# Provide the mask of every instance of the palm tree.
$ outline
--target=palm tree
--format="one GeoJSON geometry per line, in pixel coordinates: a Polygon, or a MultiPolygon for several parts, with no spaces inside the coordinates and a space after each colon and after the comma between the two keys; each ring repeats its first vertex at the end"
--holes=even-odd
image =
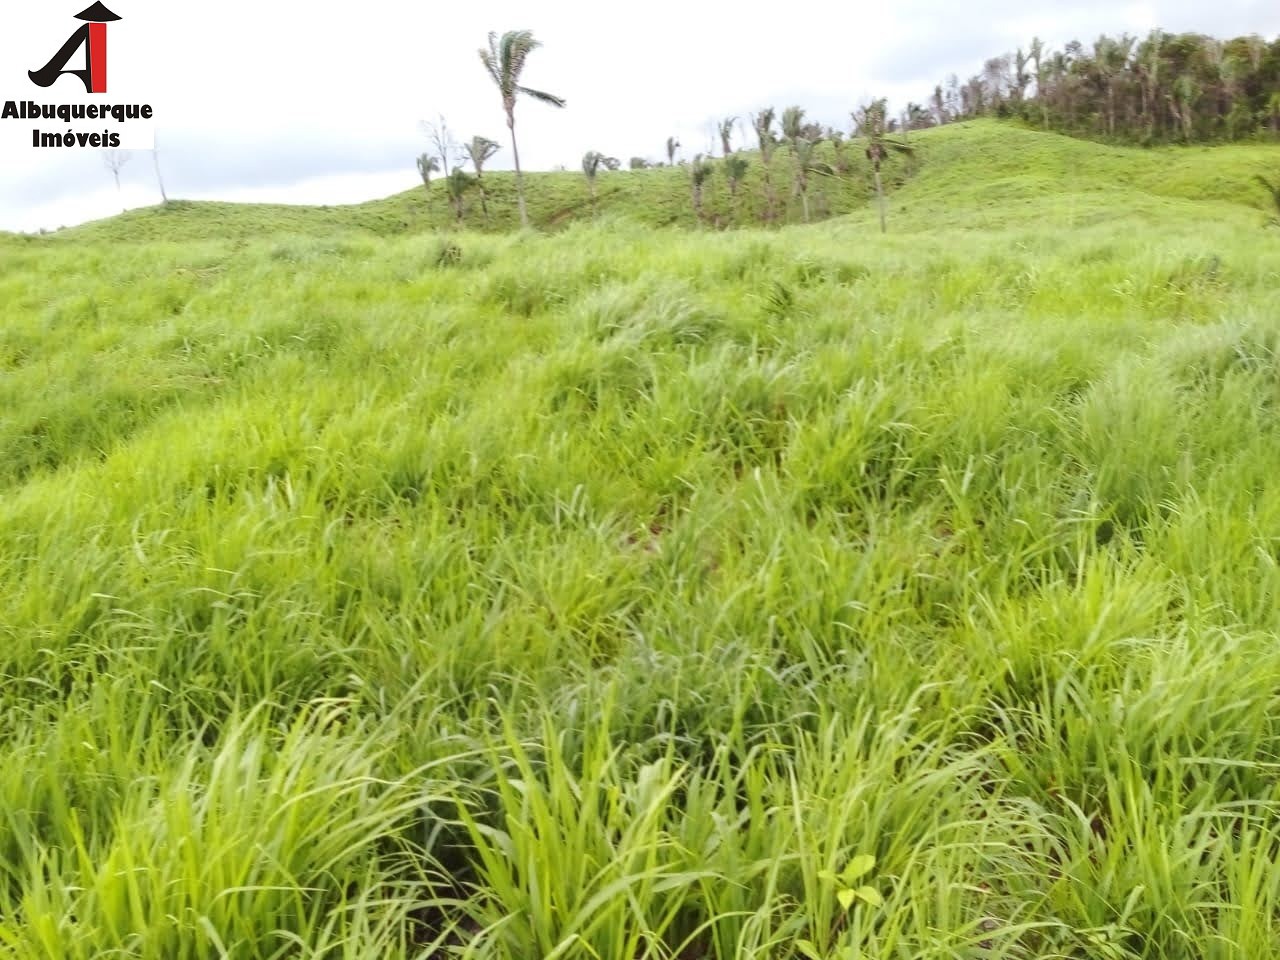
{"type": "Polygon", "coordinates": [[[718,122],[717,129],[722,146],[723,156],[727,158],[733,153],[731,143],[734,124],[736,123],[738,117],[731,117],[718,122]]]}
{"type": "Polygon", "coordinates": [[[666,150],[668,157],[668,164],[674,166],[674,158],[677,151],[681,145],[679,141],[676,137],[672,136],[667,138],[666,146],[666,150]]]}
{"type": "Polygon", "coordinates": [[[464,201],[465,193],[475,182],[473,177],[460,167],[455,167],[445,181],[449,197],[454,207],[457,221],[462,222],[464,215],[464,201]]]}
{"type": "Polygon", "coordinates": [[[1267,106],[1270,117],[1271,128],[1274,135],[1280,137],[1280,90],[1270,95],[1267,106]]]}
{"type": "Polygon", "coordinates": [[[775,109],[769,106],[751,117],[752,126],[756,133],[763,166],[763,176],[766,192],[766,221],[774,218],[776,200],[770,173],[772,158],[777,145],[777,140],[773,131],[775,116],[775,109]]]}
{"type": "Polygon", "coordinates": [[[835,176],[835,170],[828,164],[817,159],[816,152],[817,140],[803,137],[795,141],[793,148],[796,164],[796,188],[801,198],[804,221],[809,223],[810,215],[808,196],[809,183],[812,175],[817,174],[827,176],[835,176]]]}
{"type": "Polygon", "coordinates": [[[814,173],[834,174],[832,167],[816,160],[816,146],[822,137],[821,130],[816,125],[805,123],[805,110],[798,106],[785,108],[782,119],[782,130],[784,138],[789,141],[795,163],[795,193],[801,197],[804,222],[809,222],[810,216],[808,194],[810,176],[814,173]]]}
{"type": "Polygon", "coordinates": [[[440,167],[438,157],[423,152],[417,159],[417,168],[429,197],[430,197],[430,182],[431,174],[439,171],[440,167]]]}
{"type": "Polygon", "coordinates": [[[582,162],[582,168],[589,185],[593,217],[597,214],[596,178],[600,168],[604,163],[606,159],[604,155],[597,151],[589,151],[584,156],[582,162]]]}
{"type": "Polygon", "coordinates": [[[859,130],[869,141],[866,151],[866,158],[872,162],[882,234],[887,232],[886,208],[881,173],[881,166],[891,150],[910,155],[914,149],[906,144],[890,139],[886,135],[887,100],[883,99],[874,100],[855,114],[855,121],[859,130]]]}
{"type": "Polygon", "coordinates": [[[522,226],[527,227],[529,223],[523,189],[523,183],[516,138],[514,113],[518,95],[523,95],[559,108],[565,107],[565,100],[549,93],[522,86],[519,82],[529,54],[541,45],[529,30],[506,31],[500,38],[494,31],[489,34],[489,48],[480,50],[479,55],[489,75],[499,89],[511,136],[519,206],[522,226]]]}
{"type": "Polygon", "coordinates": [[[692,196],[695,213],[699,221],[703,219],[702,203],[703,189],[706,181],[711,175],[714,168],[711,163],[704,159],[702,154],[697,154],[694,159],[690,170],[692,190],[692,196]]]}
{"type": "Polygon", "coordinates": [[[489,222],[489,212],[487,208],[487,197],[482,178],[483,165],[500,149],[499,144],[482,136],[474,136],[470,142],[463,146],[475,170],[475,181],[480,194],[484,219],[489,222]]]}
{"type": "Polygon", "coordinates": [[[805,110],[798,106],[791,106],[784,110],[781,122],[782,136],[793,145],[801,138],[804,122],[805,110]]]}

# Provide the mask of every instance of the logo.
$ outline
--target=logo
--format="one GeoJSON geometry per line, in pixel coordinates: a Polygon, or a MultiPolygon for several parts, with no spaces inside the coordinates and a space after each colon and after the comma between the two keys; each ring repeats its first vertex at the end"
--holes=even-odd
{"type": "Polygon", "coordinates": [[[107,24],[122,19],[98,1],[74,17],[87,22],[73,33],[66,42],[40,70],[27,72],[31,81],[39,87],[48,88],[63,75],[77,76],[82,80],[88,93],[98,94],[107,93],[107,24]],[[79,70],[66,69],[68,62],[83,47],[87,47],[87,69],[79,70]]]}
{"type": "MultiPolygon", "coordinates": [[[[109,97],[108,35],[112,24],[125,19],[99,1],[71,17],[69,9],[50,18],[47,7],[26,17],[34,29],[23,36],[15,30],[0,31],[0,82],[7,90],[0,98],[0,144],[5,149],[22,149],[23,142],[38,150],[57,148],[153,149],[154,145],[154,112],[148,94],[155,89],[148,75],[146,51],[157,47],[156,24],[130,18],[113,40],[109,97]],[[40,68],[28,69],[49,55],[51,30],[60,33],[67,19],[83,21],[40,68]],[[34,44],[38,56],[32,56],[32,34],[45,37],[34,44]],[[44,91],[38,95],[27,82],[44,91]]],[[[118,0],[110,0],[118,8],[126,5],[118,0]]]]}

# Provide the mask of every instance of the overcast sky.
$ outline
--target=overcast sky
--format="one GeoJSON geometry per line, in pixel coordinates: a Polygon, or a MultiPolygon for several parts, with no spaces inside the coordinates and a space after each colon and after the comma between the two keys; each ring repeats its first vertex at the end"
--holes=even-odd
{"type": "MultiPolygon", "coordinates": [[[[387,195],[415,185],[414,157],[427,146],[419,124],[442,113],[461,139],[480,133],[504,144],[492,167],[510,166],[510,150],[499,100],[476,55],[490,30],[529,28],[545,45],[529,59],[523,82],[567,98],[565,111],[526,101],[516,111],[522,161],[527,169],[575,166],[589,148],[620,157],[661,157],[667,135],[677,134],[687,154],[708,149],[712,120],[771,105],[801,104],[818,121],[848,128],[848,111],[872,95],[921,101],[952,71],[967,78],[987,59],[1040,35],[1050,46],[1107,33],[1192,30],[1223,37],[1247,33],[1280,34],[1278,0],[968,0],[896,0],[890,3],[797,5],[661,0],[611,4],[541,0],[430,3],[374,0],[359,3],[226,0],[220,3],[107,0],[121,21],[110,25],[111,101],[121,93],[115,77],[129,77],[128,91],[155,105],[159,156],[170,198],[345,204],[387,195]]],[[[118,194],[98,150],[33,150],[25,138],[0,139],[0,229],[31,230],[72,224],[159,201],[150,154],[133,154],[118,194]]],[[[80,23],[73,18],[90,0],[43,0],[7,10],[0,36],[0,99],[49,99],[25,74],[41,66],[80,23]]],[[[83,102],[77,80],[64,76],[54,85],[83,102]]],[[[0,124],[29,138],[30,123],[10,120],[0,124]]]]}

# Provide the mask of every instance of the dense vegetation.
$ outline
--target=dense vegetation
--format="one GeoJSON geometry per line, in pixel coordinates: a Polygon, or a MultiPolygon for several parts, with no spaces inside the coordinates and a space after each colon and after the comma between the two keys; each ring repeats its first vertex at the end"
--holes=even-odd
{"type": "Polygon", "coordinates": [[[1256,34],[1223,41],[1199,34],[1172,34],[1156,29],[1145,38],[1101,36],[1089,46],[1075,40],[1058,51],[1049,50],[1038,37],[1023,49],[987,60],[982,71],[963,83],[955,76],[936,88],[927,105],[910,103],[899,123],[912,129],[981,116],[1017,117],[1058,132],[1144,143],[1234,141],[1262,136],[1280,141],[1280,37],[1269,42],[1256,34]]]}
{"type": "MultiPolygon", "coordinates": [[[[600,176],[600,211],[551,236],[431,233],[423,191],[349,210],[275,212],[215,205],[173,206],[44,238],[0,238],[0,887],[0,955],[44,960],[469,956],[491,958],[897,957],[1250,958],[1280,952],[1280,794],[1280,489],[1280,242],[1263,230],[1249,179],[1276,150],[1234,147],[1151,155],[981,123],[922,134],[918,174],[893,198],[897,235],[880,238],[870,205],[832,225],[716,234],[650,230],[673,170],[633,175],[655,191],[648,204],[600,176]]],[[[552,223],[571,181],[531,176],[530,215],[552,223]]],[[[519,216],[508,182],[485,174],[494,223],[519,216]]]]}

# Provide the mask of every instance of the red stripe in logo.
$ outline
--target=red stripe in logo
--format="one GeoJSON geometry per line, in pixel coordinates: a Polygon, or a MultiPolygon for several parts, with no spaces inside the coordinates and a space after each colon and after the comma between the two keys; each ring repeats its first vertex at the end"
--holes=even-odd
{"type": "Polygon", "coordinates": [[[91,74],[91,85],[93,93],[107,93],[107,25],[103,23],[89,23],[90,39],[89,62],[91,74]]]}

